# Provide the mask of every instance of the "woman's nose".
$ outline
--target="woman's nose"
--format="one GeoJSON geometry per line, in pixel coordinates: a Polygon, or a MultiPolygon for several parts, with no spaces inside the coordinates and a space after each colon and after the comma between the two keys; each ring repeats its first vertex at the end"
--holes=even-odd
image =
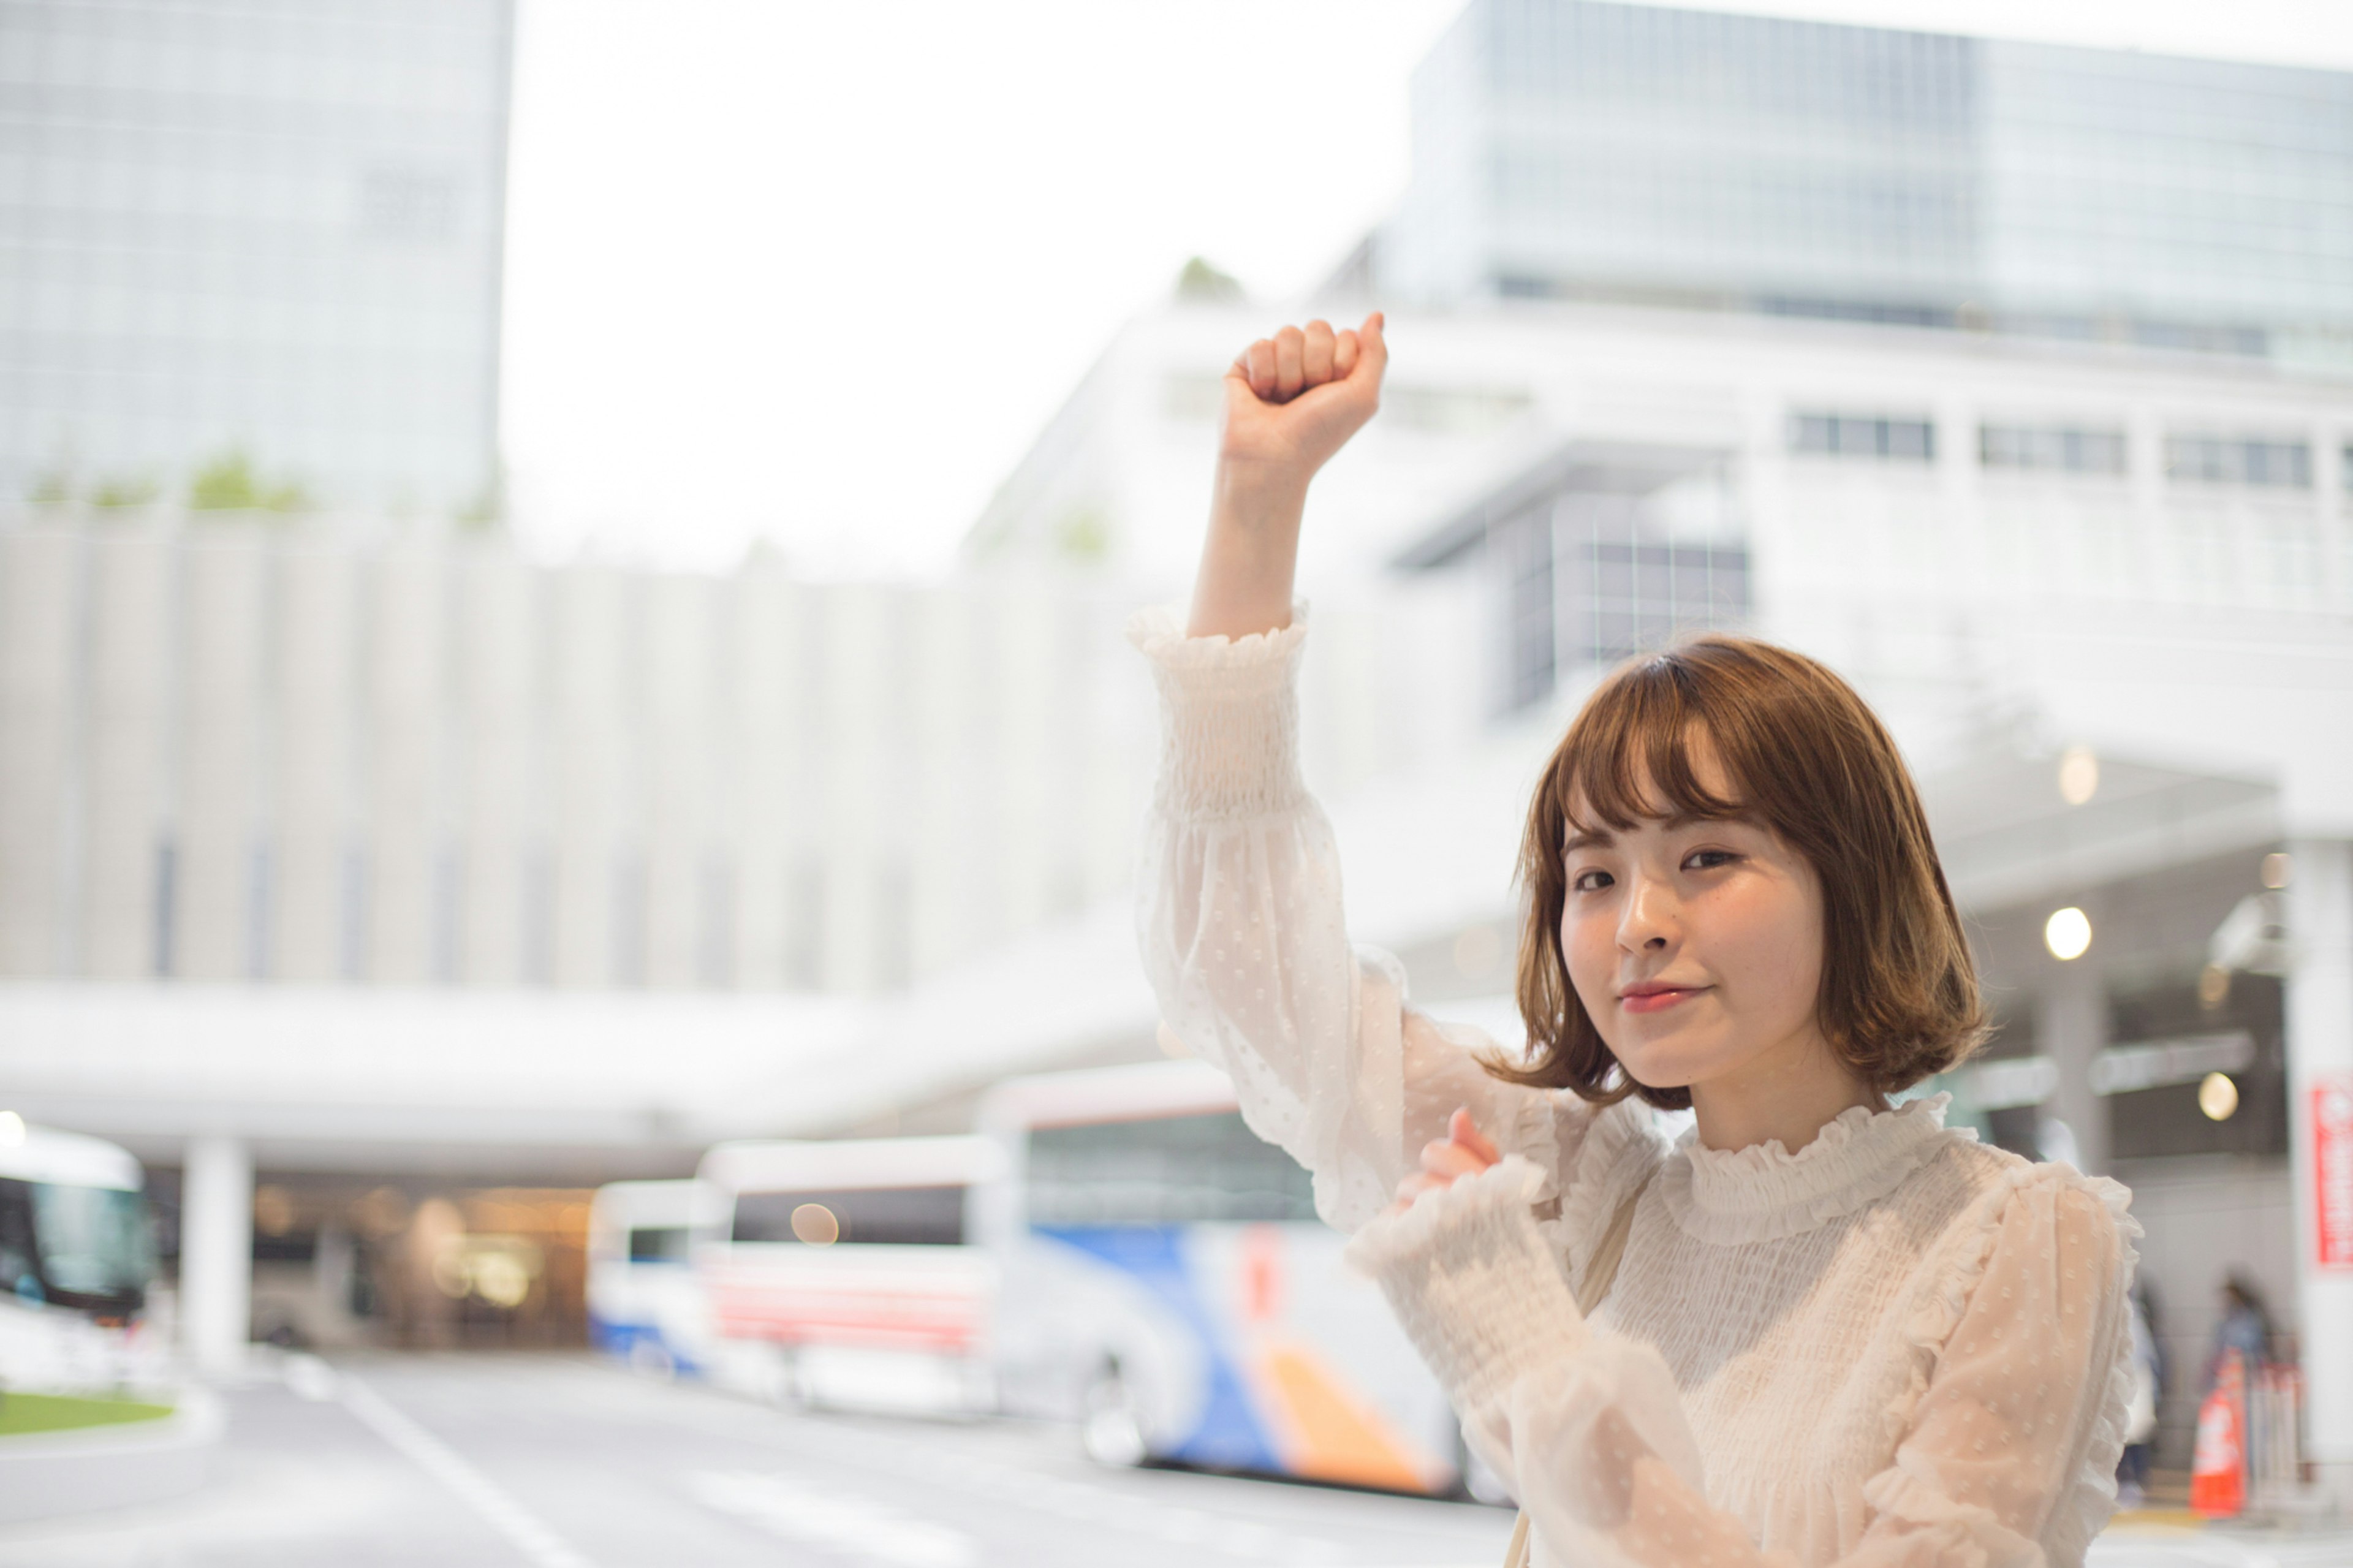
{"type": "Polygon", "coordinates": [[[1620,945],[1637,951],[1663,951],[1673,928],[1674,906],[1669,890],[1647,879],[1637,879],[1623,907],[1620,934],[1620,945]]]}

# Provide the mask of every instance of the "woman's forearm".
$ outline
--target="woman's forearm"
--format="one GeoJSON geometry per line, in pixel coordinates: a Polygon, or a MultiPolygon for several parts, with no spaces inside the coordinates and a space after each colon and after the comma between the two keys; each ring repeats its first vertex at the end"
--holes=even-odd
{"type": "Polygon", "coordinates": [[[1256,472],[1221,462],[1214,489],[1212,508],[1187,627],[1188,637],[1223,636],[1235,639],[1287,626],[1291,620],[1298,541],[1307,487],[1306,479],[1293,472],[1256,472]]]}

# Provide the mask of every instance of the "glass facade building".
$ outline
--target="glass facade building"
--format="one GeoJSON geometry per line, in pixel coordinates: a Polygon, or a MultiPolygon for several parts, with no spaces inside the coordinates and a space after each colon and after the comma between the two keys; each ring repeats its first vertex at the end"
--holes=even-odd
{"type": "Polygon", "coordinates": [[[494,482],[501,258],[512,12],[511,0],[0,0],[0,509],[40,493],[177,499],[197,468],[239,453],[268,485],[294,487],[327,504],[397,510],[454,510],[481,503],[494,482]]]}
{"type": "Polygon", "coordinates": [[[1404,302],[1441,305],[1493,295],[1627,300],[2353,362],[2353,74],[1570,0],[1473,0],[1416,76],[1413,179],[1404,203],[1343,273],[1404,302]]]}

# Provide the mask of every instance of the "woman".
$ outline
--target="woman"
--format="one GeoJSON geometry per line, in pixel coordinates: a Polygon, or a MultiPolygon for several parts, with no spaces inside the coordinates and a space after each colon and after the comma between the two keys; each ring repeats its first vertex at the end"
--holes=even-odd
{"type": "Polygon", "coordinates": [[[1508,1066],[1477,1032],[1441,1026],[1408,1005],[1395,961],[1347,946],[1333,838],[1296,771],[1294,663],[1305,632],[1291,598],[1298,532],[1310,479],[1375,412],[1387,355],[1379,315],[1354,332],[1314,323],[1252,344],[1231,369],[1211,519],[1187,625],[1147,612],[1130,632],[1157,668],[1167,729],[1142,881],[1143,953],[1169,1027],[1232,1076],[1251,1126],[1309,1165],[1326,1220],[1356,1232],[1350,1257],[1378,1279],[1462,1414],[1469,1439],[1523,1501],[1535,1564],[2073,1565],[2111,1511],[2128,1382],[2126,1299],[2136,1261],[2124,1188],[1989,1148],[1942,1126],[1943,1095],[1892,1107],[1888,1097],[1962,1059],[1983,1035],[1973,968],[1910,781],[1885,731],[1842,681],[1803,657],[1746,639],[1710,637],[1620,669],[1585,705],[1535,789],[1520,867],[1530,905],[1517,980],[1530,1056],[1508,1066]],[[1649,1107],[1690,1107],[1696,1125],[1671,1150],[1654,1137],[1649,1107]]]}

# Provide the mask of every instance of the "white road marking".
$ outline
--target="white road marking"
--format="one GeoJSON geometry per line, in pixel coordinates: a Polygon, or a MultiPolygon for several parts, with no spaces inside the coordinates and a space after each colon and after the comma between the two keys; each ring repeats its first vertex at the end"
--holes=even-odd
{"type": "Polygon", "coordinates": [[[390,1404],[355,1375],[346,1373],[341,1376],[343,1405],[389,1445],[451,1489],[513,1545],[536,1568],[594,1568],[593,1563],[449,1447],[390,1404]]]}
{"type": "Polygon", "coordinates": [[[900,1568],[965,1568],[976,1560],[971,1538],[941,1525],[910,1518],[893,1509],[829,1488],[822,1492],[803,1482],[773,1473],[711,1472],[690,1476],[688,1489],[706,1506],[753,1523],[783,1539],[900,1568]]]}
{"type": "Polygon", "coordinates": [[[1126,1491],[1021,1470],[986,1460],[958,1458],[936,1465],[934,1475],[968,1494],[1083,1522],[1102,1522],[1159,1540],[1208,1547],[1225,1556],[1311,1565],[1338,1563],[1348,1555],[1339,1544],[1327,1539],[1295,1533],[1253,1521],[1230,1518],[1178,1504],[1161,1503],[1126,1491]]]}

